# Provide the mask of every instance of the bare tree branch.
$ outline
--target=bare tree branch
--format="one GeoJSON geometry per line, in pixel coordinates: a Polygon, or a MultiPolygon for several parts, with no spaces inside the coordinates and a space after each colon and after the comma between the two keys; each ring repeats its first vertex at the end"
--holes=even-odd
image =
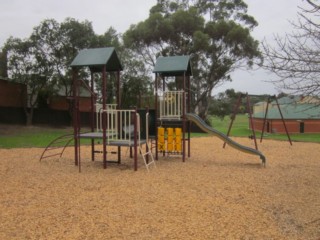
{"type": "Polygon", "coordinates": [[[264,57],[264,62],[262,65],[265,69],[269,70],[277,75],[278,79],[270,82],[273,82],[276,86],[295,94],[299,94],[315,96],[320,96],[320,25],[313,20],[318,19],[320,12],[320,5],[311,0],[307,0],[307,2],[311,7],[311,9],[306,9],[300,8],[300,12],[298,14],[298,22],[290,22],[296,31],[290,33],[286,33],[284,37],[278,35],[274,36],[274,40],[275,44],[271,45],[264,40],[262,44],[262,48],[264,57]]]}

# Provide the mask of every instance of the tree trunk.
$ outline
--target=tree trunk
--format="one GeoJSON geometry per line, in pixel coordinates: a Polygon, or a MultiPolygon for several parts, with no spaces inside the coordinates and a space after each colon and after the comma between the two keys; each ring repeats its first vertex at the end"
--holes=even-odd
{"type": "Polygon", "coordinates": [[[200,117],[204,120],[206,120],[208,113],[208,101],[205,99],[203,100],[200,102],[199,101],[198,108],[198,113],[199,117],[200,117]]]}
{"type": "Polygon", "coordinates": [[[33,118],[34,108],[29,108],[31,109],[25,109],[26,121],[26,125],[29,126],[33,125],[33,118]]]}

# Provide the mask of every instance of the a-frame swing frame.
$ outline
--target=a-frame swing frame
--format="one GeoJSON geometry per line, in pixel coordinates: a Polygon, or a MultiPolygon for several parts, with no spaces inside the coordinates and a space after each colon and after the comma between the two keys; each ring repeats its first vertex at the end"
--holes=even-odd
{"type": "MultiPolygon", "coordinates": [[[[251,125],[252,131],[252,138],[254,141],[255,145],[255,149],[258,150],[258,147],[256,139],[256,135],[253,121],[252,116],[250,100],[250,97],[247,92],[246,94],[240,94],[238,98],[237,102],[235,106],[231,117],[231,121],[228,128],[227,136],[229,137],[233,123],[235,119],[239,109],[243,97],[246,97],[247,107],[247,108],[249,112],[249,117],[251,125]]],[[[223,148],[225,148],[226,144],[224,141],[223,148]]]]}
{"type": "Polygon", "coordinates": [[[270,96],[268,97],[266,109],[264,117],[263,126],[261,135],[260,139],[260,143],[261,143],[264,135],[265,125],[266,127],[267,116],[268,112],[269,104],[272,98],[274,98],[276,102],[277,107],[279,111],[284,128],[289,142],[292,147],[292,142],[286,125],[281,109],[278,101],[276,96],[274,95],[275,96],[270,96]]]}
{"type": "MultiPolygon", "coordinates": [[[[228,138],[229,137],[231,130],[232,126],[237,114],[243,97],[246,97],[248,112],[249,110],[249,117],[251,125],[252,133],[252,138],[254,141],[255,145],[255,149],[258,150],[258,145],[257,145],[255,129],[251,110],[250,100],[250,96],[247,92],[246,94],[240,94],[237,101],[236,105],[235,105],[229,126],[227,134],[228,138]]],[[[286,124],[279,104],[276,96],[275,95],[273,96],[268,96],[267,103],[267,105],[264,116],[263,126],[260,139],[260,143],[262,143],[262,141],[264,134],[268,111],[270,101],[274,98],[276,102],[277,107],[279,111],[284,128],[289,142],[291,146],[293,144],[292,143],[286,124]]],[[[225,148],[226,144],[224,141],[223,148],[225,148]]]]}

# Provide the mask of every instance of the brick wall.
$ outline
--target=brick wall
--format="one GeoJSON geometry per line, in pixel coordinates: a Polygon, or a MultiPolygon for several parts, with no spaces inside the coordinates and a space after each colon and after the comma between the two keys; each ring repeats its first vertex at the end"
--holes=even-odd
{"type": "MultiPolygon", "coordinates": [[[[320,120],[306,119],[304,120],[285,120],[286,127],[289,133],[320,133],[320,120]]],[[[270,119],[266,121],[266,125],[264,131],[270,133],[274,132],[279,133],[285,133],[285,128],[281,119],[277,120],[270,120],[270,119]]],[[[263,119],[255,119],[254,117],[253,121],[254,125],[256,131],[262,131],[263,125],[263,119]]],[[[250,124],[250,128],[251,130],[251,126],[250,124]]]]}
{"type": "MultiPolygon", "coordinates": [[[[68,111],[69,107],[69,103],[66,97],[59,96],[55,96],[50,99],[48,106],[50,109],[57,110],[61,110],[68,111]]],[[[79,104],[80,112],[90,112],[91,106],[91,100],[92,99],[83,97],[79,99],[79,104]]]]}

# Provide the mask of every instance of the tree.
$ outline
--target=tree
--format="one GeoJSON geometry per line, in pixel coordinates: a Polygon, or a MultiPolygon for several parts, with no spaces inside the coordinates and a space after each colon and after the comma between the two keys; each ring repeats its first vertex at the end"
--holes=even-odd
{"type": "MultiPolygon", "coordinates": [[[[40,25],[35,27],[30,38],[36,45],[34,53],[39,61],[41,60],[42,64],[48,66],[52,66],[52,74],[49,78],[57,88],[61,88],[65,90],[65,96],[71,96],[71,70],[69,65],[73,59],[81,49],[91,47],[95,36],[92,25],[89,21],[79,22],[72,18],[68,18],[60,24],[55,19],[47,19],[41,22],[40,25]]],[[[87,74],[82,71],[81,73],[83,78],[86,78],[87,74]]]]}
{"type": "Polygon", "coordinates": [[[226,81],[231,81],[230,73],[236,69],[245,65],[252,66],[254,59],[261,57],[258,47],[258,42],[251,37],[250,32],[257,24],[253,17],[247,14],[247,5],[241,0],[201,0],[197,1],[185,0],[178,1],[162,0],[158,0],[158,3],[150,9],[150,15],[146,20],[130,27],[123,37],[125,45],[130,47],[145,60],[143,61],[153,67],[157,56],[180,55],[191,55],[193,70],[192,92],[194,93],[192,103],[192,107],[201,117],[205,119],[208,113],[209,101],[213,88],[218,85],[226,81]],[[209,19],[205,18],[209,15],[209,19]]]}
{"type": "Polygon", "coordinates": [[[38,92],[45,87],[48,82],[48,78],[45,76],[50,76],[52,70],[46,66],[42,65],[40,60],[36,56],[34,53],[36,48],[34,42],[28,39],[24,40],[12,37],[7,40],[5,48],[4,48],[8,55],[8,65],[9,77],[15,81],[24,84],[26,87],[26,92],[21,92],[23,101],[23,106],[26,117],[26,125],[32,125],[33,115],[34,109],[37,104],[38,92]]]}
{"type": "Polygon", "coordinates": [[[4,48],[1,53],[0,51],[0,76],[3,77],[7,78],[8,77],[7,73],[8,75],[7,64],[8,66],[7,61],[7,53],[4,48]]]}
{"type": "MultiPolygon", "coordinates": [[[[235,92],[235,90],[233,89],[228,89],[224,92],[219,93],[217,97],[212,97],[210,102],[209,111],[210,115],[214,115],[222,119],[227,115],[231,117],[234,112],[234,110],[240,96],[244,95],[244,93],[239,92],[235,92]]],[[[239,106],[238,113],[244,113],[246,109],[246,105],[245,102],[241,101],[239,106]]]]}
{"type": "MultiPolygon", "coordinates": [[[[9,76],[16,81],[23,83],[27,86],[29,94],[33,98],[28,98],[28,103],[25,107],[25,111],[28,125],[32,123],[33,110],[37,103],[38,97],[38,93],[42,90],[50,94],[63,88],[66,97],[71,96],[72,82],[70,64],[73,59],[81,49],[93,47],[111,46],[120,46],[118,36],[114,29],[110,28],[104,35],[96,35],[93,30],[91,23],[87,21],[81,22],[71,18],[67,18],[64,22],[60,23],[53,19],[46,19],[33,29],[31,36],[27,39],[23,40],[16,38],[10,38],[5,45],[4,49],[7,53],[8,57],[8,68],[9,76]]],[[[82,69],[79,74],[83,80],[89,76],[88,69],[82,69]]]]}
{"type": "Polygon", "coordinates": [[[319,65],[320,61],[320,41],[319,37],[320,33],[320,26],[317,21],[320,11],[320,5],[313,0],[306,0],[308,7],[304,8],[300,8],[298,15],[298,20],[296,23],[292,22],[291,23],[295,30],[293,33],[286,33],[283,37],[276,35],[274,44],[268,44],[265,40],[262,44],[265,62],[264,62],[263,67],[272,72],[278,77],[275,81],[271,81],[277,86],[294,94],[299,94],[311,96],[320,96],[320,69],[319,65]]]}
{"type": "Polygon", "coordinates": [[[137,58],[133,57],[136,55],[130,49],[126,49],[122,54],[127,56],[123,58],[123,62],[126,67],[123,74],[122,79],[122,83],[121,106],[124,108],[132,107],[134,106],[139,108],[146,107],[150,107],[152,101],[153,104],[153,89],[150,83],[151,81],[149,72],[144,63],[137,58]]]}

